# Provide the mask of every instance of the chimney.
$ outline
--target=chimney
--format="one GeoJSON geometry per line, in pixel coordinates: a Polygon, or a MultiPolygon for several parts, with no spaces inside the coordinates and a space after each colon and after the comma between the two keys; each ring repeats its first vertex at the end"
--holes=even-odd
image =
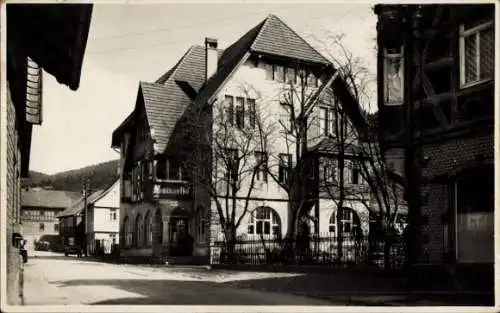
{"type": "Polygon", "coordinates": [[[206,37],[205,40],[205,58],[206,62],[205,75],[205,81],[209,81],[207,80],[217,71],[218,55],[217,48],[218,44],[217,39],[210,38],[206,37]]]}

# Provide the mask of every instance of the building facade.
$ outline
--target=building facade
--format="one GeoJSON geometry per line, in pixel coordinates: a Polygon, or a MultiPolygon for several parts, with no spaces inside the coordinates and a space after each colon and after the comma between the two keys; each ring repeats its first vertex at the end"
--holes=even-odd
{"type": "MultiPolygon", "coordinates": [[[[152,256],[156,257],[182,255],[195,256],[207,263],[211,244],[223,236],[215,198],[223,199],[229,196],[218,184],[212,193],[201,183],[208,176],[216,179],[227,172],[227,168],[216,158],[213,148],[202,150],[212,144],[217,133],[213,127],[201,134],[192,132],[199,124],[215,124],[215,107],[219,105],[232,129],[255,128],[258,110],[268,115],[267,126],[280,125],[284,120],[283,92],[290,84],[296,89],[300,85],[311,99],[317,99],[330,87],[350,113],[361,118],[358,106],[349,93],[347,86],[335,72],[332,64],[277,17],[272,14],[225,50],[218,49],[217,40],[206,38],[205,46],[192,46],[176,65],[154,83],[140,82],[135,109],[113,133],[111,146],[121,150],[121,187],[120,232],[121,252],[123,256],[152,256]],[[196,153],[201,158],[188,162],[196,153]],[[196,136],[202,143],[191,140],[196,136]]],[[[236,231],[238,236],[251,237],[285,235],[290,224],[287,193],[281,187],[295,162],[294,153],[282,137],[282,130],[270,132],[270,142],[265,151],[255,148],[245,160],[252,163],[264,154],[269,163],[266,167],[274,170],[257,174],[252,190],[249,195],[249,180],[243,180],[241,189],[231,200],[238,216],[245,215],[236,231]],[[250,200],[247,206],[244,199],[250,200]]],[[[336,233],[338,228],[334,224],[338,210],[334,200],[324,194],[308,204],[313,220],[312,227],[316,233],[336,233]]],[[[364,234],[368,233],[369,211],[358,198],[347,197],[342,209],[342,227],[349,234],[355,226],[360,226],[364,234]]],[[[307,145],[311,150],[329,135],[328,128],[332,127],[327,104],[320,106],[310,102],[312,121],[308,133],[307,145]]],[[[365,192],[364,184],[351,160],[346,160],[345,181],[349,187],[359,187],[359,193],[365,192]]],[[[316,166],[309,177],[314,180],[318,177],[321,166],[316,166]]]]}
{"type": "Polygon", "coordinates": [[[120,182],[116,181],[112,186],[100,194],[93,203],[89,203],[88,214],[88,225],[87,232],[88,244],[87,248],[90,254],[100,254],[98,253],[110,254],[112,247],[119,244],[119,232],[120,210],[120,182]]]}
{"type": "Polygon", "coordinates": [[[78,88],[81,68],[90,20],[92,5],[55,6],[51,5],[5,4],[7,23],[6,75],[7,83],[6,93],[7,105],[2,107],[1,117],[2,137],[1,142],[7,146],[2,155],[2,164],[7,165],[2,170],[1,184],[7,195],[2,206],[6,208],[6,224],[2,226],[5,243],[5,262],[6,266],[2,266],[2,280],[5,276],[8,282],[7,304],[18,304],[21,300],[22,287],[20,283],[21,267],[19,249],[23,234],[20,211],[21,197],[20,179],[28,176],[32,126],[41,124],[42,69],[57,78],[60,83],[67,85],[74,91],[78,88]],[[60,29],[67,29],[66,36],[59,36],[54,41],[53,33],[60,33],[60,29]],[[64,15],[75,17],[68,19],[61,19],[60,10],[64,10],[64,15]],[[29,27],[25,22],[28,18],[31,22],[29,27]]]}
{"type": "Polygon", "coordinates": [[[406,168],[406,175],[414,175],[406,183],[415,182],[412,189],[417,191],[416,196],[411,196],[411,190],[407,193],[416,205],[410,208],[410,224],[414,224],[412,251],[412,257],[416,266],[423,268],[442,268],[455,271],[454,276],[463,278],[472,275],[479,281],[487,281],[491,288],[493,280],[494,248],[493,232],[494,190],[493,152],[495,47],[495,8],[493,4],[469,5],[377,6],[375,11],[378,16],[378,100],[383,134],[381,143],[387,154],[403,156],[414,166],[406,168]],[[410,22],[404,24],[403,19],[410,22]],[[403,151],[411,151],[405,155],[403,151]]]}
{"type": "Polygon", "coordinates": [[[49,249],[57,250],[60,242],[59,237],[59,222],[57,216],[59,214],[70,206],[72,202],[80,197],[79,193],[54,190],[47,190],[40,188],[30,188],[22,191],[21,198],[21,222],[23,226],[23,237],[27,242],[26,247],[30,250],[34,250],[36,241],[45,241],[50,242],[49,249]]]}
{"type": "Polygon", "coordinates": [[[84,247],[87,254],[94,255],[100,253],[110,254],[113,246],[118,244],[119,242],[120,188],[120,182],[116,181],[110,186],[92,193],[88,195],[86,199],[81,196],[75,201],[65,210],[58,215],[59,223],[59,232],[62,244],[67,245],[73,241],[77,245],[84,247]]]}

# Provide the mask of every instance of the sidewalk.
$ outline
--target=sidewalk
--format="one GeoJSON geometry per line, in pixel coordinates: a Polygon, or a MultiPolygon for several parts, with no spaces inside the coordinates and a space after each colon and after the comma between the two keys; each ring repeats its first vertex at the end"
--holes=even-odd
{"type": "Polygon", "coordinates": [[[38,273],[34,270],[35,266],[26,262],[24,269],[24,287],[23,296],[25,305],[53,305],[66,304],[68,303],[69,295],[59,288],[54,285],[50,284],[46,278],[42,274],[38,273]]]}

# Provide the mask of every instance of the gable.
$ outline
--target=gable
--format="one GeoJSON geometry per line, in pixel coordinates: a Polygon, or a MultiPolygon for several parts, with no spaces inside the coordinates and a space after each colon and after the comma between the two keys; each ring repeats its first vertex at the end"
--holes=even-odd
{"type": "Polygon", "coordinates": [[[266,20],[261,30],[250,48],[254,52],[285,57],[285,58],[301,60],[307,62],[330,64],[330,62],[285,23],[275,15],[270,15],[266,20]]]}
{"type": "Polygon", "coordinates": [[[120,206],[120,184],[118,180],[102,197],[95,202],[94,206],[97,207],[115,208],[119,208],[120,206]]]}

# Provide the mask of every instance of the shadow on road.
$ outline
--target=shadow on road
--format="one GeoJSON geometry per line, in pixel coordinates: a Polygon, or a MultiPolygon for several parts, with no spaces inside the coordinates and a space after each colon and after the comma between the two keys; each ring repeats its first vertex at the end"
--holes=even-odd
{"type": "MultiPolygon", "coordinates": [[[[95,286],[97,293],[100,285],[110,286],[133,293],[142,295],[139,297],[108,299],[96,302],[91,304],[105,304],[114,305],[118,304],[197,305],[327,305],[378,306],[417,306],[421,305],[464,306],[494,306],[494,295],[485,293],[467,294],[458,294],[449,292],[419,293],[405,291],[400,281],[393,279],[389,279],[361,277],[356,278],[350,275],[330,275],[310,274],[292,277],[239,280],[219,283],[201,280],[191,281],[160,279],[104,279],[74,280],[55,282],[59,287],[74,286],[95,286]]],[[[218,275],[207,271],[205,275],[218,275]]]]}
{"type": "Polygon", "coordinates": [[[128,292],[138,294],[142,296],[128,298],[106,299],[91,304],[130,304],[183,305],[330,305],[332,304],[324,300],[291,295],[282,293],[266,292],[241,288],[236,288],[227,284],[202,281],[155,280],[149,279],[123,279],[119,280],[113,279],[95,279],[93,280],[72,280],[60,282],[51,282],[58,285],[58,287],[93,286],[98,293],[99,286],[110,286],[121,289],[128,292]]]}

